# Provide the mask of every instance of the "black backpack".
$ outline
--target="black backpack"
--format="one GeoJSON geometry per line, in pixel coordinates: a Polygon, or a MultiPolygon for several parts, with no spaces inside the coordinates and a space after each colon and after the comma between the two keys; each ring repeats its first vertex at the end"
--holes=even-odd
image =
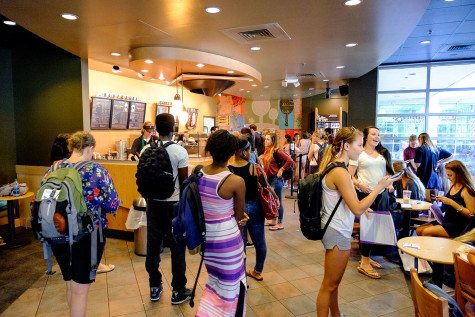
{"type": "MultiPolygon", "coordinates": [[[[284,180],[288,180],[293,178],[293,168],[292,164],[289,168],[283,171],[282,176],[284,180]]],[[[280,168],[285,165],[285,160],[280,160],[280,158],[278,156],[277,151],[274,151],[273,156],[279,168],[280,168]]]]}
{"type": "Polygon", "coordinates": [[[173,177],[173,169],[166,147],[175,143],[170,141],[164,144],[160,140],[160,148],[157,143],[152,141],[149,148],[144,151],[140,157],[139,162],[137,166],[136,181],[139,193],[145,198],[150,199],[158,199],[163,200],[172,196],[175,190],[175,184],[176,178],[173,177]]]}
{"type": "Polygon", "coordinates": [[[339,162],[330,163],[322,174],[311,174],[304,179],[300,179],[299,183],[297,195],[298,200],[299,212],[300,228],[303,235],[310,240],[321,240],[323,237],[329,224],[340,204],[342,199],[341,196],[325,226],[322,230],[321,225],[321,213],[323,206],[322,198],[323,190],[322,183],[323,179],[333,168],[342,167],[346,169],[346,164],[339,162]]]}

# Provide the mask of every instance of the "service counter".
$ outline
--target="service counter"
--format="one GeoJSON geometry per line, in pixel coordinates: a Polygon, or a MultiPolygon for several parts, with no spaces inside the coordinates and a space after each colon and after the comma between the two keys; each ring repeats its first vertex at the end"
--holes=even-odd
{"type": "MultiPolygon", "coordinates": [[[[137,188],[135,175],[137,170],[137,162],[132,161],[114,160],[94,160],[98,163],[105,167],[108,171],[113,181],[119,197],[123,201],[117,212],[116,218],[112,215],[107,215],[109,222],[109,229],[121,231],[134,231],[126,229],[125,224],[128,214],[128,212],[134,201],[139,195],[137,188]]],[[[38,191],[40,183],[46,171],[50,167],[38,166],[33,166],[17,165],[16,169],[18,181],[23,183],[27,183],[29,190],[35,193],[38,191]]],[[[25,199],[19,202],[19,219],[15,219],[15,226],[19,226],[25,223],[26,219],[30,217],[30,209],[29,205],[30,201],[25,199]]],[[[197,158],[189,157],[189,173],[197,164],[207,165],[211,163],[211,158],[197,158]]]]}

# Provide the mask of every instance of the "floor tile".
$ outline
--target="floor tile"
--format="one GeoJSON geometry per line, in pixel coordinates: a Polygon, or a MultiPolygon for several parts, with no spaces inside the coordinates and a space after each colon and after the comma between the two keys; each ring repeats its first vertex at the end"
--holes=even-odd
{"type": "Polygon", "coordinates": [[[256,315],[260,317],[273,317],[277,316],[282,317],[290,317],[294,316],[291,312],[286,309],[280,302],[276,301],[260,305],[253,307],[253,311],[255,311],[256,315]]]}
{"type": "Polygon", "coordinates": [[[276,301],[276,298],[265,288],[257,288],[255,289],[249,289],[247,293],[247,304],[252,307],[251,308],[258,305],[265,304],[271,302],[276,301]]]}
{"type": "Polygon", "coordinates": [[[144,311],[144,307],[142,301],[142,296],[137,296],[135,297],[126,298],[120,299],[113,299],[109,300],[109,308],[111,317],[118,316],[130,313],[141,312],[139,311],[144,311]]]}
{"type": "Polygon", "coordinates": [[[293,314],[295,315],[299,315],[307,313],[316,311],[316,303],[303,294],[299,296],[286,299],[280,301],[286,308],[288,310],[293,314]]]}
{"type": "Polygon", "coordinates": [[[300,291],[294,286],[289,282],[284,282],[286,283],[277,284],[269,286],[266,287],[269,292],[277,299],[279,300],[283,299],[297,296],[302,295],[302,292],[300,291]]]}

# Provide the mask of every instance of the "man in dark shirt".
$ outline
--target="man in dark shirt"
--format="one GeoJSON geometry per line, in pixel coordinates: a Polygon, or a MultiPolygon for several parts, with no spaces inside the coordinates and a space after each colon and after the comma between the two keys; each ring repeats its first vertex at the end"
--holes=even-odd
{"type": "Polygon", "coordinates": [[[332,133],[332,129],[330,128],[326,128],[325,131],[325,133],[328,139],[328,143],[331,145],[333,142],[334,137],[332,133]]]}
{"type": "Polygon", "coordinates": [[[248,127],[251,129],[253,137],[255,147],[259,156],[263,154],[264,152],[264,146],[263,142],[262,137],[257,131],[257,126],[254,124],[252,124],[248,127]]]}

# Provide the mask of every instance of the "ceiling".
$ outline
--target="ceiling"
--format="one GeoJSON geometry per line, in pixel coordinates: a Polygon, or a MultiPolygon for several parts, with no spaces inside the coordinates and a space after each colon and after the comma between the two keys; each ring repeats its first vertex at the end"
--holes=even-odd
{"type": "Polygon", "coordinates": [[[426,10],[420,21],[403,44],[385,62],[385,64],[449,60],[470,59],[475,58],[475,0],[458,0],[452,1],[432,0],[426,10]],[[462,45],[473,45],[464,49],[456,49],[448,50],[452,46],[459,46],[462,45]],[[420,42],[430,40],[429,44],[421,44],[420,42]]]}
{"type": "MultiPolygon", "coordinates": [[[[268,0],[135,0],[87,0],[75,1],[53,0],[0,0],[0,13],[35,34],[75,55],[89,59],[89,68],[109,72],[114,64],[124,70],[120,75],[138,79],[136,71],[144,65],[134,66],[131,51],[142,50],[146,47],[161,47],[193,50],[199,53],[188,59],[157,58],[153,67],[162,67],[160,71],[155,70],[151,72],[156,83],[172,82],[176,76],[176,71],[209,73],[217,72],[216,67],[193,69],[194,59],[202,53],[214,54],[231,60],[252,70],[254,82],[247,82],[244,90],[224,91],[258,100],[263,99],[296,98],[322,93],[328,84],[322,80],[328,79],[332,89],[346,83],[351,78],[358,78],[382,63],[408,61],[402,57],[418,45],[413,45],[423,34],[428,25],[435,25],[432,35],[433,43],[430,47],[436,46],[435,36],[455,38],[460,34],[473,34],[475,17],[473,1],[458,0],[451,2],[432,0],[429,15],[425,12],[430,0],[365,0],[357,6],[344,6],[344,0],[302,0],[298,1],[268,0]],[[240,43],[226,35],[226,29],[266,24],[277,23],[289,38],[240,43]],[[298,74],[311,74],[299,78],[300,86],[289,85],[282,88],[282,79],[293,78],[298,74]],[[61,18],[61,13],[71,13],[80,17],[75,22],[61,18]],[[217,14],[206,13],[204,8],[217,5],[222,11],[217,14]],[[438,35],[440,29],[448,29],[451,23],[459,23],[449,35],[447,30],[438,35]],[[359,44],[348,49],[345,44],[354,42],[359,44]],[[260,46],[260,51],[250,51],[251,46],[260,46]],[[165,77],[163,81],[157,79],[158,71],[165,77]],[[121,56],[111,56],[110,52],[119,52],[121,56]],[[456,6],[442,7],[454,3],[464,3],[456,6]],[[342,70],[336,66],[346,66],[342,70]]],[[[152,81],[152,76],[145,74],[143,80],[152,81]]],[[[220,72],[226,71],[225,67],[218,67],[220,72]]],[[[243,71],[240,75],[247,76],[251,74],[243,71]]]]}

